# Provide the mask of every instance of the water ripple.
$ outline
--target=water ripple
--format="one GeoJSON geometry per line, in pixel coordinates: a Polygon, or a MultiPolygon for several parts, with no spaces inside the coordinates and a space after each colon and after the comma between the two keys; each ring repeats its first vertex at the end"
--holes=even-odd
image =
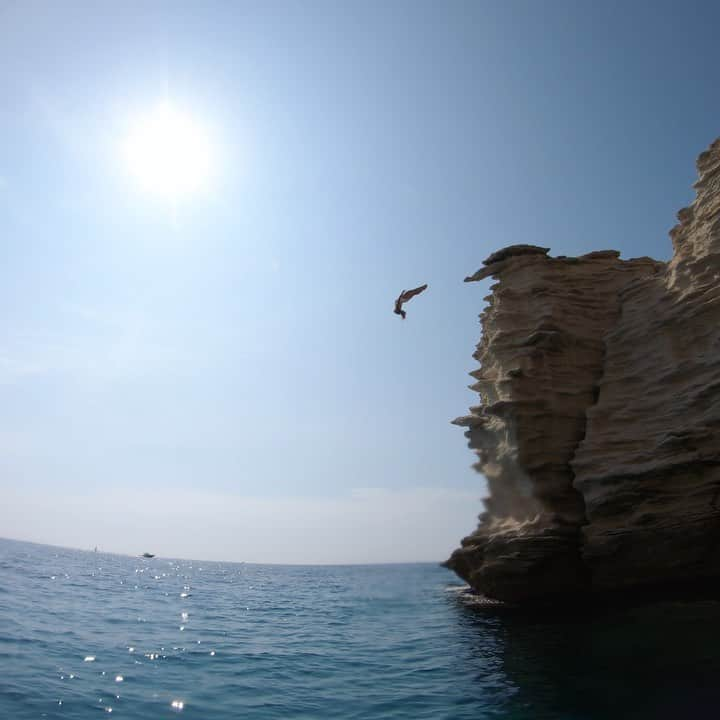
{"type": "Polygon", "coordinates": [[[0,540],[0,629],[0,717],[84,720],[103,713],[140,720],[156,718],[283,720],[290,718],[409,719],[590,720],[613,717],[656,718],[667,708],[687,707],[713,690],[720,667],[720,604],[709,603],[684,606],[665,604],[644,612],[622,611],[592,620],[549,621],[497,613],[475,601],[446,571],[434,565],[343,567],[295,567],[144,559],[80,552],[0,540]]]}

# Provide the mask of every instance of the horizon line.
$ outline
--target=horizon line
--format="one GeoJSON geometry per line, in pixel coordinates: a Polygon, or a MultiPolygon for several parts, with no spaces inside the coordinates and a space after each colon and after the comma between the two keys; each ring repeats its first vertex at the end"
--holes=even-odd
{"type": "Polygon", "coordinates": [[[425,565],[432,564],[442,567],[442,560],[363,562],[262,562],[238,560],[216,560],[204,558],[184,558],[154,555],[153,558],[145,558],[141,555],[113,551],[89,549],[30,540],[0,536],[0,542],[4,541],[29,544],[44,547],[87,553],[92,555],[97,554],[108,555],[138,559],[176,561],[198,563],[205,562],[244,565],[288,567],[358,567],[404,565],[425,565]]]}

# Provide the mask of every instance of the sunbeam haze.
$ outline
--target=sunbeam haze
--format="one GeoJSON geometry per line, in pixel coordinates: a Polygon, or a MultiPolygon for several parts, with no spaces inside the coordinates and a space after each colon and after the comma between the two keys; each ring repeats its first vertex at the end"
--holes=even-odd
{"type": "Polygon", "coordinates": [[[177,109],[168,101],[158,103],[149,110],[133,119],[131,128],[123,145],[123,155],[128,171],[144,190],[173,199],[179,199],[201,189],[207,181],[212,169],[213,152],[207,132],[187,114],[177,109]]]}
{"type": "Polygon", "coordinates": [[[448,422],[476,401],[467,389],[484,289],[461,282],[493,249],[517,242],[532,242],[569,255],[612,246],[632,255],[670,256],[667,232],[693,178],[691,159],[715,132],[719,99],[710,93],[715,7],[681,13],[672,3],[639,3],[621,11],[618,3],[353,3],[108,3],[0,3],[0,211],[3,216],[0,349],[1,535],[126,553],[153,546],[173,555],[276,561],[441,560],[475,521],[485,489],[462,434],[448,422]],[[279,529],[290,522],[294,502],[305,529],[290,542],[236,530],[193,506],[194,493],[226,507],[262,507],[262,524],[279,529]],[[317,551],[338,528],[327,507],[350,508],[362,528],[317,551]],[[391,311],[400,290],[430,284],[403,321],[391,311]],[[152,522],[130,521],[150,506],[162,516],[163,497],[173,513],[196,518],[194,531],[163,516],[152,522]],[[372,528],[373,549],[366,549],[368,528],[381,508],[393,518],[372,528]],[[397,542],[398,527],[423,543],[397,542]],[[353,500],[370,487],[379,502],[353,500]]]}

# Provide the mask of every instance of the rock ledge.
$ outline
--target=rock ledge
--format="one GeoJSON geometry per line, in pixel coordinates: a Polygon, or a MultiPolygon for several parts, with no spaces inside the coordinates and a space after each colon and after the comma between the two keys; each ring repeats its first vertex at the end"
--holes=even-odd
{"type": "Polygon", "coordinates": [[[614,249],[575,257],[549,257],[547,248],[518,244],[493,253],[467,283],[492,276],[497,280],[481,318],[482,338],[474,355],[481,367],[471,373],[481,402],[453,423],[463,427],[478,460],[474,467],[487,477],[489,493],[478,528],[465,539],[445,564],[486,597],[519,604],[579,595],[720,580],[720,387],[720,139],[698,158],[697,200],[678,213],[679,224],[671,231],[675,257],[667,264],[646,257],[623,260],[614,249]]]}

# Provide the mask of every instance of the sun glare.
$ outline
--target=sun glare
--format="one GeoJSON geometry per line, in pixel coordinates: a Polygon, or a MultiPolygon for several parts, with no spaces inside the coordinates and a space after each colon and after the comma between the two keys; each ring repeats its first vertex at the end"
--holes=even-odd
{"type": "Polygon", "coordinates": [[[206,133],[190,116],[178,110],[168,103],[161,103],[151,111],[138,117],[133,125],[125,143],[124,154],[128,170],[143,190],[153,194],[173,199],[196,192],[206,184],[211,170],[211,144],[206,133]]]}

